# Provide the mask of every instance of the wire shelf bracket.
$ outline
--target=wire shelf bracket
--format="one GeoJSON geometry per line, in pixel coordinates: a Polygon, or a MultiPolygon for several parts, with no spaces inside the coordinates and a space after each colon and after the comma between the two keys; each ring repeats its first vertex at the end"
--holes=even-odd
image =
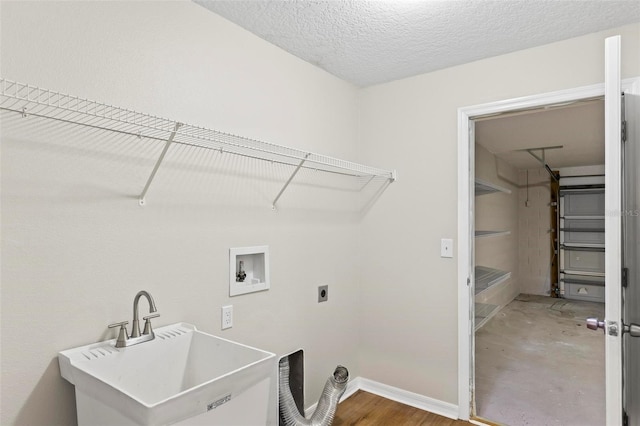
{"type": "Polygon", "coordinates": [[[396,171],[381,169],[323,155],[235,135],[130,110],[10,80],[0,77],[0,110],[10,111],[20,114],[24,117],[31,116],[55,120],[61,122],[89,127],[163,142],[165,145],[139,197],[139,204],[144,206],[147,192],[169,149],[173,144],[177,144],[218,151],[292,167],[294,171],[273,201],[272,206],[274,210],[279,199],[301,169],[307,169],[361,179],[365,182],[361,189],[365,187],[376,178],[383,178],[389,183],[396,181],[396,171]]]}
{"type": "Polygon", "coordinates": [[[174,139],[176,134],[182,123],[175,122],[174,130],[169,137],[149,177],[142,192],[139,197],[139,204],[143,207],[145,204],[145,196],[160,166],[163,160],[167,153],[170,146],[174,139]]]}
{"type": "Polygon", "coordinates": [[[277,202],[289,185],[301,168],[306,161],[310,154],[309,152],[301,161],[291,175],[277,195],[272,203],[272,208],[274,211],[277,210],[276,205],[277,202]]]}

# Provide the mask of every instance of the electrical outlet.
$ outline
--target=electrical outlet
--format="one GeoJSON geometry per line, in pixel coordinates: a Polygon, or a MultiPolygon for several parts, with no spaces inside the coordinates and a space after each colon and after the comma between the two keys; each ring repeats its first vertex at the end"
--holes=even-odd
{"type": "Polygon", "coordinates": [[[222,317],[221,324],[222,324],[221,328],[224,330],[225,329],[231,328],[233,325],[233,308],[232,304],[227,306],[223,306],[222,309],[222,317]]]}
{"type": "Polygon", "coordinates": [[[328,299],[328,285],[318,286],[318,303],[322,302],[326,302],[328,299]]]}

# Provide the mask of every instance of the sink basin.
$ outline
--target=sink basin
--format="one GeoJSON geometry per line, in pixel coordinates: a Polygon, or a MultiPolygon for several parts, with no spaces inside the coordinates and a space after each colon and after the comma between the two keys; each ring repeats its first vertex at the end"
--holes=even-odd
{"type": "Polygon", "coordinates": [[[115,339],[60,352],[58,357],[62,377],[75,385],[78,425],[167,425],[172,424],[269,425],[277,423],[277,364],[275,354],[223,339],[200,331],[190,324],[180,323],[155,329],[155,340],[124,348],[115,348],[115,339]]]}

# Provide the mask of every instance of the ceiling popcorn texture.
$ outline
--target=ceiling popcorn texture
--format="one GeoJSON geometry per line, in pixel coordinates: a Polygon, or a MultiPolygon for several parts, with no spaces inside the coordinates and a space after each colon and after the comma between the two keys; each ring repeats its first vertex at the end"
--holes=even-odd
{"type": "Polygon", "coordinates": [[[193,0],[197,3],[298,57],[358,86],[367,86],[391,81],[477,60],[550,43],[640,21],[640,1],[520,0],[406,0],[384,1],[346,0],[325,1],[281,0],[236,1],[222,0],[193,0]]]}

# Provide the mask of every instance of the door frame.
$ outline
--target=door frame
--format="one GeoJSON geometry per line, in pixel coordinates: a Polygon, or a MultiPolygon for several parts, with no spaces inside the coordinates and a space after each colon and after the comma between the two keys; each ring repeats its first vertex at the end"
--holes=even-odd
{"type": "MultiPolygon", "coordinates": [[[[586,99],[605,96],[605,84],[592,85],[481,104],[458,108],[458,115],[458,285],[458,418],[469,421],[472,410],[473,399],[472,394],[473,386],[472,382],[475,362],[474,345],[475,340],[473,315],[474,311],[472,291],[474,251],[473,246],[475,207],[474,181],[475,175],[475,141],[472,137],[474,126],[474,118],[518,110],[529,109],[578,101],[586,99]]],[[[621,81],[621,91],[631,91],[640,84],[640,77],[621,81]]],[[[609,185],[607,193],[620,190],[620,181],[610,179],[605,182],[609,185]]],[[[620,146],[610,147],[605,144],[606,156],[620,154],[620,146]]],[[[621,371],[621,359],[618,366],[607,366],[608,371],[621,371]]],[[[616,252],[607,253],[607,257],[620,258],[620,249],[616,252]]],[[[611,413],[607,413],[608,424],[618,424],[618,422],[609,423],[611,413]]]]}

